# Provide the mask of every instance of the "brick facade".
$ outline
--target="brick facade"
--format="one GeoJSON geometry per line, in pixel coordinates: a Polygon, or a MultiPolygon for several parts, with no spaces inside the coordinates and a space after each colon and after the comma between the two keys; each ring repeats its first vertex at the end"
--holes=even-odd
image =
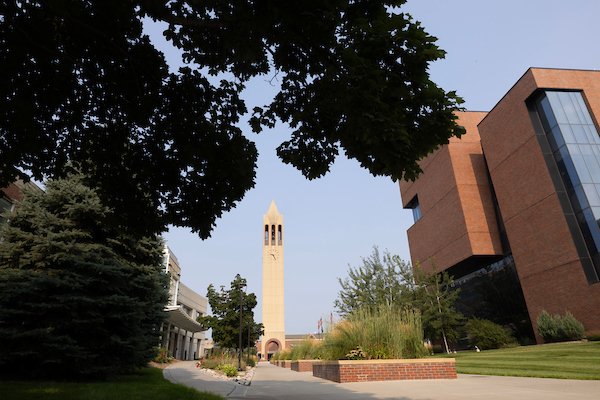
{"type": "Polygon", "coordinates": [[[581,90],[592,115],[600,113],[600,71],[530,69],[505,96],[479,125],[482,144],[500,207],[531,320],[534,324],[542,309],[552,314],[563,314],[568,309],[589,330],[600,330],[600,283],[588,284],[565,216],[528,112],[525,100],[537,89],[568,89],[581,90]]]}
{"type": "Polygon", "coordinates": [[[457,376],[454,359],[418,359],[416,360],[376,360],[354,361],[334,361],[318,363],[313,363],[313,376],[340,383],[378,381],[400,380],[435,379],[456,379],[457,376]]]}
{"type": "Polygon", "coordinates": [[[491,196],[491,180],[530,318],[535,329],[537,317],[543,309],[552,314],[563,314],[567,309],[589,330],[600,330],[600,283],[590,283],[585,275],[573,234],[573,221],[569,220],[557,192],[556,177],[550,169],[552,153],[542,149],[528,100],[540,90],[561,90],[580,91],[598,130],[598,118],[600,114],[600,71],[563,70],[530,68],[489,113],[458,112],[458,123],[466,128],[467,133],[460,139],[455,139],[420,162],[424,173],[414,182],[399,182],[404,208],[417,196],[423,217],[408,230],[412,261],[427,265],[427,259],[433,255],[438,270],[457,269],[483,256],[501,256],[503,252],[491,196]]]}
{"type": "Polygon", "coordinates": [[[5,187],[0,189],[0,195],[4,197],[13,203],[16,201],[23,201],[23,190],[27,187],[32,187],[36,189],[41,190],[37,185],[31,181],[25,183],[22,179],[18,179],[14,182],[10,183],[5,187]]]}
{"type": "Polygon", "coordinates": [[[466,112],[458,112],[458,124],[464,126],[468,132],[460,139],[450,138],[450,145],[444,146],[421,162],[421,166],[427,179],[419,179],[414,182],[400,181],[400,187],[404,207],[417,195],[423,217],[407,231],[413,263],[418,260],[424,268],[428,269],[428,258],[434,257],[437,270],[444,270],[472,256],[494,256],[502,254],[502,250],[495,217],[483,154],[476,125],[485,117],[486,113],[466,112]]]}

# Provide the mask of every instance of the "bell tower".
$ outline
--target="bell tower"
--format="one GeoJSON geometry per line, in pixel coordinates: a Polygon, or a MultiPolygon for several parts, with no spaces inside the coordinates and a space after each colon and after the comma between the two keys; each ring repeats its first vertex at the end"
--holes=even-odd
{"type": "Polygon", "coordinates": [[[267,359],[278,350],[285,349],[284,293],[284,250],[283,219],[273,200],[267,213],[263,218],[263,275],[262,298],[262,322],[264,326],[264,335],[261,339],[261,346],[259,350],[263,359],[267,359]]]}

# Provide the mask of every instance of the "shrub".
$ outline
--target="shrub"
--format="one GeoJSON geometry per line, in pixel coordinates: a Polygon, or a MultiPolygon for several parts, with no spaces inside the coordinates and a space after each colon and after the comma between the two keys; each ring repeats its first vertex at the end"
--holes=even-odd
{"type": "Polygon", "coordinates": [[[442,345],[432,345],[432,350],[434,354],[437,354],[444,353],[444,351],[442,345]]]}
{"type": "Polygon", "coordinates": [[[204,360],[203,360],[201,365],[203,368],[212,369],[217,369],[221,364],[221,359],[217,359],[209,358],[204,360]]]}
{"type": "Polygon", "coordinates": [[[247,356],[241,361],[245,362],[246,365],[251,367],[251,368],[255,366],[256,365],[256,361],[255,360],[252,356],[248,357],[247,356]]]}
{"type": "MultiPolygon", "coordinates": [[[[216,357],[207,358],[202,361],[201,366],[203,368],[220,370],[225,365],[238,365],[238,358],[226,355],[218,358],[216,357]]],[[[244,370],[246,366],[245,361],[242,360],[241,366],[244,370]]]]}
{"type": "Polygon", "coordinates": [[[168,363],[173,361],[172,352],[168,350],[165,348],[155,348],[157,354],[156,355],[153,360],[154,362],[159,363],[168,363]]]}
{"type": "Polygon", "coordinates": [[[585,334],[585,330],[583,326],[570,312],[566,311],[564,318],[559,315],[550,316],[544,309],[537,318],[538,332],[545,342],[553,342],[573,340],[580,340],[584,338],[585,334]]]}
{"type": "Polygon", "coordinates": [[[351,360],[362,360],[366,359],[366,355],[359,345],[356,348],[350,351],[350,353],[345,356],[346,359],[351,360]]]}
{"type": "Polygon", "coordinates": [[[589,331],[591,332],[587,332],[586,337],[588,341],[600,341],[600,331],[589,331]]]}
{"type": "Polygon", "coordinates": [[[239,375],[238,374],[238,369],[234,365],[228,364],[222,364],[224,365],[220,365],[217,369],[223,371],[225,375],[230,377],[239,375]]]}
{"type": "Polygon", "coordinates": [[[537,319],[537,324],[538,334],[543,338],[545,342],[549,342],[556,341],[558,337],[559,328],[560,324],[560,320],[558,320],[549,315],[544,309],[540,314],[537,319]]]}
{"type": "Polygon", "coordinates": [[[562,336],[563,340],[569,341],[574,340],[582,340],[585,336],[585,330],[583,324],[576,319],[574,317],[570,312],[566,311],[564,316],[561,321],[559,332],[559,336],[562,336]]]}
{"type": "Polygon", "coordinates": [[[510,342],[514,341],[514,339],[508,331],[503,327],[491,321],[483,319],[479,319],[474,317],[469,320],[466,325],[466,328],[469,334],[469,341],[472,345],[477,346],[481,349],[496,349],[502,347],[510,342]]]}

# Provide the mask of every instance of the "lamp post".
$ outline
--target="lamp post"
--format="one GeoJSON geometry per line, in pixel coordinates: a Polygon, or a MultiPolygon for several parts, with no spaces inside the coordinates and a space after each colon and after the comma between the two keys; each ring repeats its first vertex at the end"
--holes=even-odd
{"type": "Polygon", "coordinates": [[[252,321],[249,321],[248,328],[248,338],[247,343],[248,347],[247,351],[248,355],[247,360],[251,359],[250,358],[250,339],[251,325],[252,321]]]}
{"type": "Polygon", "coordinates": [[[243,303],[242,305],[243,296],[242,287],[246,287],[246,283],[240,282],[237,284],[240,291],[240,309],[239,330],[239,337],[238,358],[238,371],[242,370],[241,366],[242,348],[242,323],[243,303]]]}

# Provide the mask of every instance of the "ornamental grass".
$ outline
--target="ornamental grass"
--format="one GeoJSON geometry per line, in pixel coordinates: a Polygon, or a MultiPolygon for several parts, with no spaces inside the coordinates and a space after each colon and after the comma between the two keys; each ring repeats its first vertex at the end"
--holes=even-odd
{"type": "Polygon", "coordinates": [[[399,310],[393,307],[382,307],[378,310],[361,309],[348,316],[348,318],[337,323],[325,337],[318,351],[320,358],[327,360],[362,359],[409,359],[420,358],[426,356],[426,351],[423,341],[423,333],[420,315],[417,311],[409,310],[399,310]]]}

